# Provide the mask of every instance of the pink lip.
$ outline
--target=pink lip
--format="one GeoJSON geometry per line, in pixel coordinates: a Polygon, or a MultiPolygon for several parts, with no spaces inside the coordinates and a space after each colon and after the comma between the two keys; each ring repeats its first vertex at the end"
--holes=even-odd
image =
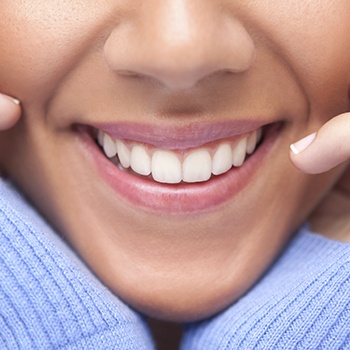
{"type": "Polygon", "coordinates": [[[213,141],[248,133],[261,127],[268,124],[268,121],[263,122],[260,120],[248,120],[244,121],[236,121],[213,123],[206,122],[189,124],[187,122],[185,126],[178,126],[174,128],[160,124],[156,128],[151,125],[145,125],[125,123],[114,124],[110,123],[96,123],[90,125],[93,127],[103,131],[108,134],[114,139],[132,140],[138,142],[149,144],[162,149],[185,149],[197,147],[213,141]]]}
{"type": "MultiPolygon", "coordinates": [[[[277,123],[266,129],[264,140],[260,146],[250,158],[246,161],[242,167],[237,168],[233,168],[225,174],[218,176],[213,176],[209,181],[201,183],[193,184],[182,183],[175,185],[162,184],[122,171],[109,160],[104,155],[88,132],[82,132],[83,148],[94,164],[101,176],[120,198],[123,201],[137,207],[145,210],[169,215],[176,214],[190,214],[207,212],[217,207],[232,198],[249,184],[259,168],[272,146],[281,127],[281,123],[277,123]]],[[[249,130],[252,126],[248,126],[245,130],[249,130]]],[[[204,139],[198,137],[196,141],[204,139]]],[[[170,145],[174,146],[171,140],[170,145]]],[[[167,141],[164,142],[169,145],[167,141]]]]}

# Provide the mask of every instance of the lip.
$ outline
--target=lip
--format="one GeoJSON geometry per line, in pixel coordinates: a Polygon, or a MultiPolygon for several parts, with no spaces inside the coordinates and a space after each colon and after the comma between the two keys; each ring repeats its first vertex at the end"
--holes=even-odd
{"type": "MultiPolygon", "coordinates": [[[[89,127],[79,127],[81,144],[85,153],[102,178],[114,191],[119,198],[128,204],[146,211],[171,215],[203,213],[213,210],[223,204],[243,190],[252,180],[275,141],[283,123],[274,123],[266,128],[263,141],[254,154],[247,159],[242,167],[233,168],[226,173],[219,176],[213,176],[209,181],[191,184],[186,183],[174,184],[162,184],[148,179],[133,175],[120,169],[106,158],[89,131],[89,127]]],[[[144,128],[140,126],[136,132],[132,131],[133,136],[138,135],[142,140],[142,135],[137,133],[144,128]]],[[[241,128],[245,132],[252,127],[253,123],[241,128]]],[[[173,147],[175,143],[164,139],[166,145],[173,147]]],[[[152,144],[158,144],[163,142],[161,137],[152,144]]],[[[196,142],[203,142],[203,136],[196,138],[196,142]]],[[[109,132],[114,138],[117,134],[109,132]]],[[[149,133],[147,139],[149,144],[149,133]]],[[[186,143],[182,142],[182,146],[186,143]]]]}
{"type": "Polygon", "coordinates": [[[89,124],[93,127],[106,133],[114,139],[118,139],[131,140],[136,142],[148,144],[163,149],[182,150],[201,146],[214,141],[245,134],[258,129],[263,126],[269,124],[260,120],[247,120],[243,121],[236,120],[236,121],[212,123],[206,122],[196,123],[192,123],[181,126],[177,126],[173,128],[166,125],[159,125],[155,128],[154,126],[134,123],[118,123],[117,125],[112,123],[97,123],[89,124]]]}

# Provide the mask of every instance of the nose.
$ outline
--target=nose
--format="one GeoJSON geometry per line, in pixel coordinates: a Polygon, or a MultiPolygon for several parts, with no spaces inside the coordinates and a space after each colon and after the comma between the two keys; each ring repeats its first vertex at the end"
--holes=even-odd
{"type": "Polygon", "coordinates": [[[119,74],[150,78],[159,82],[172,90],[190,89],[203,79],[220,72],[240,73],[248,69],[252,64],[255,54],[254,42],[242,23],[234,16],[215,4],[220,2],[209,0],[144,0],[128,19],[119,23],[111,33],[105,43],[104,50],[104,56],[107,64],[111,69],[119,74]]]}

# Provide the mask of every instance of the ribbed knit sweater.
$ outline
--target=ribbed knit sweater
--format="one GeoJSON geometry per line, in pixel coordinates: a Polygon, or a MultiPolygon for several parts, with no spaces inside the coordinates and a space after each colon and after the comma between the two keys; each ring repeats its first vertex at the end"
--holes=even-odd
{"type": "MultiPolygon", "coordinates": [[[[144,318],[119,300],[102,285],[71,250],[12,186],[0,179],[0,349],[37,349],[94,349],[141,350],[155,348],[144,318]]],[[[281,256],[255,286],[242,298],[222,313],[208,320],[187,325],[182,344],[182,350],[267,349],[350,349],[350,244],[333,241],[312,233],[305,226],[295,237],[281,256]]]]}
{"type": "Polygon", "coordinates": [[[91,350],[106,349],[136,350],[153,349],[152,339],[142,317],[136,313],[109,292],[87,269],[70,249],[20,196],[11,186],[0,180],[0,349],[16,350],[61,349],[91,350]]]}
{"type": "Polygon", "coordinates": [[[296,349],[322,349],[326,350],[341,349],[350,349],[350,244],[334,241],[313,233],[304,226],[292,241],[285,251],[266,274],[246,295],[225,311],[206,321],[189,325],[183,340],[183,349],[190,350],[279,349],[283,350],[296,349]]]}

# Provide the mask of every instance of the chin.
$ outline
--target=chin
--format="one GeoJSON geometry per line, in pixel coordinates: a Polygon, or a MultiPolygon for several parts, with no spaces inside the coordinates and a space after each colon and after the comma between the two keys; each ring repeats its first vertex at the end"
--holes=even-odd
{"type": "Polygon", "coordinates": [[[130,292],[130,288],[126,293],[119,294],[123,300],[136,310],[150,317],[164,321],[179,322],[189,322],[198,321],[212,316],[221,311],[237,300],[245,291],[249,289],[249,285],[237,285],[229,286],[221,285],[218,280],[205,288],[188,287],[188,285],[184,285],[180,288],[169,286],[160,287],[163,282],[158,283],[158,288],[151,288],[147,287],[130,292]]]}

